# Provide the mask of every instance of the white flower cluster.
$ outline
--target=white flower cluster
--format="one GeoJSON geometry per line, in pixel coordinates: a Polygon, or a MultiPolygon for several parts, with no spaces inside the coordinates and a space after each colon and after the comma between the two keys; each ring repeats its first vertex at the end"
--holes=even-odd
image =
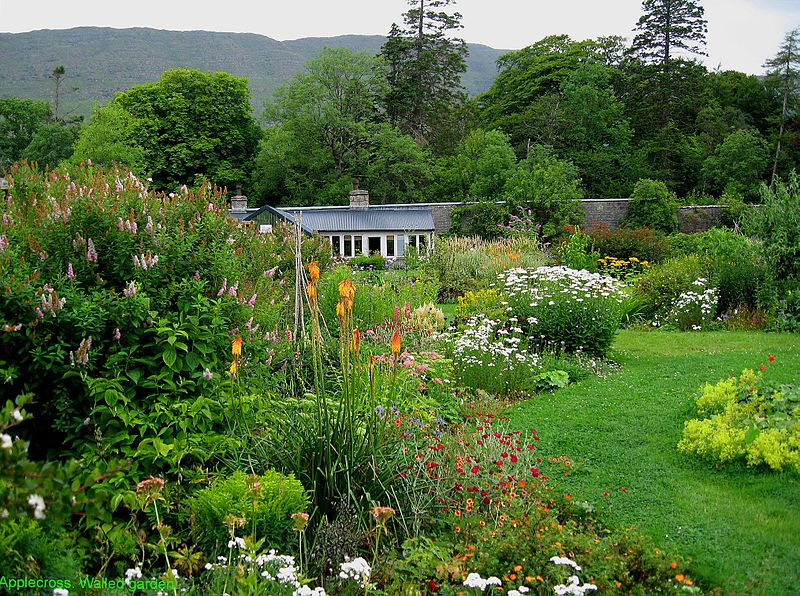
{"type": "Polygon", "coordinates": [[[499,321],[492,320],[482,314],[471,318],[467,323],[467,328],[454,342],[454,360],[459,367],[486,367],[512,371],[522,367],[528,370],[532,370],[539,367],[539,356],[521,349],[522,337],[522,329],[516,326],[516,319],[512,318],[509,322],[512,326],[506,327],[499,321]]]}
{"type": "MultiPolygon", "coordinates": [[[[593,591],[598,589],[596,585],[589,583],[582,583],[577,575],[572,575],[567,580],[568,584],[562,584],[554,586],[554,592],[560,596],[567,595],[583,596],[588,591],[593,591]]],[[[583,569],[576,562],[566,557],[555,556],[550,559],[553,564],[571,567],[579,572],[583,569]]]]}
{"type": "Polygon", "coordinates": [[[499,279],[505,292],[512,298],[526,298],[530,300],[530,306],[553,305],[559,300],[567,299],[572,303],[579,304],[587,300],[604,299],[612,299],[622,303],[624,296],[622,283],[612,277],[583,270],[576,270],[561,266],[545,266],[534,269],[510,269],[500,274],[499,279]]]}
{"type": "Polygon", "coordinates": [[[560,596],[567,595],[583,596],[588,591],[595,591],[598,589],[596,585],[588,583],[581,583],[581,580],[577,576],[573,575],[567,579],[568,584],[563,584],[554,586],[554,592],[560,596]]]}
{"type": "Polygon", "coordinates": [[[3,433],[0,436],[0,447],[7,450],[11,450],[13,446],[13,440],[11,436],[7,434],[3,433]]]}
{"type": "Polygon", "coordinates": [[[27,502],[33,509],[34,518],[40,520],[45,518],[44,512],[46,507],[43,499],[40,495],[36,494],[32,494],[28,496],[27,502]]]}
{"type": "Polygon", "coordinates": [[[359,557],[352,560],[347,559],[345,562],[340,564],[340,570],[339,577],[343,579],[352,579],[357,581],[362,588],[366,586],[371,574],[371,570],[370,566],[365,559],[359,557]]]}
{"type": "Polygon", "coordinates": [[[139,566],[135,566],[137,567],[127,569],[125,572],[125,584],[127,585],[134,579],[142,579],[142,572],[139,566]]]}
{"type": "Polygon", "coordinates": [[[501,586],[502,582],[497,576],[491,576],[485,579],[481,577],[479,573],[474,572],[469,574],[462,584],[465,586],[471,588],[475,588],[484,591],[489,586],[501,586]]]}
{"type": "Polygon", "coordinates": [[[690,290],[681,294],[672,306],[667,318],[670,323],[684,330],[701,330],[703,325],[709,323],[713,318],[716,312],[719,296],[718,288],[708,287],[708,280],[704,278],[699,278],[692,283],[696,290],[690,290]]]}

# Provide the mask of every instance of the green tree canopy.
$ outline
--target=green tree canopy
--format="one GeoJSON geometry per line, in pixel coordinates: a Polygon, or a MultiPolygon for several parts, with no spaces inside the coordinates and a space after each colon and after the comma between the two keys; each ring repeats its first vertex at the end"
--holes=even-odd
{"type": "Polygon", "coordinates": [[[70,158],[73,153],[73,147],[77,134],[77,129],[50,122],[39,127],[28,145],[22,153],[22,157],[31,162],[37,162],[41,168],[53,169],[62,161],[70,158]]]}
{"type": "Polygon", "coordinates": [[[442,159],[440,182],[440,195],[448,200],[498,200],[508,178],[516,167],[516,158],[507,134],[496,130],[485,131],[481,129],[474,129],[461,143],[453,156],[442,159]]]}
{"type": "Polygon", "coordinates": [[[408,0],[410,9],[403,14],[403,27],[393,24],[386,42],[382,48],[381,54],[388,66],[387,79],[389,87],[384,97],[384,104],[390,123],[411,136],[421,144],[436,143],[437,135],[450,118],[453,107],[463,103],[465,96],[461,83],[461,76],[466,70],[465,58],[468,52],[465,42],[461,39],[448,36],[449,32],[460,29],[461,14],[445,10],[456,0],[408,0]]]}
{"type": "Polygon", "coordinates": [[[508,212],[513,212],[515,206],[523,206],[531,210],[533,219],[541,223],[543,234],[552,235],[560,231],[564,225],[579,223],[584,215],[579,201],[584,195],[577,169],[571,162],[557,158],[550,146],[534,145],[526,159],[520,162],[519,166],[506,183],[504,198],[508,204],[508,212]]]}
{"type": "Polygon", "coordinates": [[[38,100],[11,98],[0,98],[0,171],[4,170],[21,158],[24,150],[32,141],[37,130],[45,124],[52,122],[53,118],[50,106],[47,102],[38,100]]]}
{"type": "Polygon", "coordinates": [[[132,139],[143,152],[145,168],[151,173],[155,187],[170,190],[182,184],[193,184],[198,176],[206,177],[218,185],[232,186],[245,179],[250,170],[261,133],[260,127],[252,117],[247,80],[224,73],[213,74],[190,70],[178,69],[164,72],[159,82],[135,86],[116,96],[111,102],[128,112],[133,118],[117,118],[123,128],[133,125],[135,134],[128,136],[125,129],[119,135],[132,139]]]}
{"type": "Polygon", "coordinates": [[[769,151],[766,142],[757,132],[751,129],[741,129],[733,132],[717,147],[714,155],[708,157],[703,164],[703,172],[711,187],[711,191],[717,193],[724,191],[738,195],[751,200],[757,198],[759,185],[768,167],[769,151]]]}
{"type": "Polygon", "coordinates": [[[136,135],[138,122],[136,118],[118,104],[113,102],[103,107],[95,106],[89,124],[82,129],[75,145],[75,149],[71,161],[76,164],[88,160],[97,165],[124,165],[141,177],[149,176],[145,162],[144,150],[137,142],[136,135]]]}

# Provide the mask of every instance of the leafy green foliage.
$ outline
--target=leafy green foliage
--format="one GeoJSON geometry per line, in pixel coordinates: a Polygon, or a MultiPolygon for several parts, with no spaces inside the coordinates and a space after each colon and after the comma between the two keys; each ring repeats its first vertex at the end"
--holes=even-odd
{"type": "Polygon", "coordinates": [[[690,290],[694,281],[699,278],[704,276],[705,272],[700,258],[696,255],[671,259],[661,264],[653,266],[645,273],[637,279],[635,287],[637,293],[645,299],[647,305],[645,313],[648,318],[652,318],[656,315],[663,315],[678,298],[682,293],[690,290]]]}
{"type": "Polygon", "coordinates": [[[592,239],[592,249],[604,257],[609,256],[625,259],[632,257],[652,263],[659,262],[668,256],[670,249],[670,243],[662,232],[648,228],[629,229],[625,228],[612,229],[606,226],[600,226],[587,231],[592,239]]]}
{"type": "Polygon", "coordinates": [[[752,199],[757,193],[759,185],[767,168],[768,158],[768,149],[766,143],[756,131],[739,129],[727,136],[721,144],[716,147],[715,154],[706,158],[703,167],[704,174],[713,186],[713,190],[717,192],[723,191],[744,196],[747,199],[752,199]]]}
{"type": "Polygon", "coordinates": [[[119,128],[110,136],[121,139],[124,147],[130,140],[143,151],[145,168],[150,173],[157,188],[175,190],[182,184],[194,184],[199,177],[204,177],[221,186],[233,187],[236,183],[246,179],[261,135],[259,127],[251,115],[248,86],[245,80],[226,73],[207,74],[196,71],[179,69],[164,72],[159,82],[136,86],[116,96],[112,103],[126,111],[131,117],[117,114],[103,121],[99,126],[119,128]]]}
{"type": "Polygon", "coordinates": [[[721,381],[715,385],[705,384],[697,401],[698,413],[706,418],[687,420],[678,449],[685,453],[692,453],[718,464],[723,464],[737,460],[744,460],[751,466],[765,465],[776,471],[792,469],[800,473],[800,390],[794,385],[775,385],[765,380],[764,375],[745,369],[738,378],[721,381]]]}
{"type": "Polygon", "coordinates": [[[52,113],[49,104],[45,101],[26,99],[11,98],[0,98],[0,170],[4,170],[22,157],[24,151],[32,141],[38,129],[43,125],[52,122],[52,113]]]}
{"type": "Polygon", "coordinates": [[[74,152],[71,161],[74,164],[91,160],[93,164],[111,166],[116,165],[125,166],[140,176],[148,175],[143,148],[137,142],[137,125],[136,118],[118,104],[112,102],[103,107],[95,106],[89,124],[82,129],[75,144],[74,152]]]}
{"type": "Polygon", "coordinates": [[[667,233],[677,232],[678,228],[677,210],[678,204],[675,194],[671,192],[663,182],[646,179],[637,182],[631,195],[632,200],[629,205],[628,212],[622,223],[625,227],[632,228],[648,227],[667,233]]]}
{"type": "Polygon", "coordinates": [[[453,107],[463,102],[464,96],[460,75],[466,71],[465,60],[468,52],[465,42],[461,39],[447,37],[449,32],[461,28],[459,12],[451,13],[446,10],[456,0],[408,0],[409,10],[403,14],[403,29],[394,23],[380,54],[388,67],[386,78],[389,87],[382,100],[390,123],[411,136],[420,144],[441,143],[441,137],[446,135],[446,125],[453,107]]]}
{"type": "Polygon", "coordinates": [[[762,208],[749,210],[743,223],[746,233],[756,236],[763,242],[764,254],[776,273],[777,278],[800,275],[800,212],[797,207],[800,202],[800,176],[796,173],[792,173],[787,182],[777,182],[772,190],[762,185],[761,196],[762,208]]]}
{"type": "Polygon", "coordinates": [[[531,148],[527,156],[508,180],[503,196],[507,203],[524,207],[532,211],[532,218],[541,223],[543,234],[554,235],[561,231],[565,225],[576,224],[582,221],[583,213],[578,200],[584,196],[577,168],[569,161],[558,159],[550,147],[537,145],[531,148]]]}
{"type": "Polygon", "coordinates": [[[443,196],[452,200],[483,201],[491,201],[496,200],[504,187],[507,179],[516,166],[516,158],[507,135],[497,130],[489,130],[475,129],[469,133],[462,143],[458,146],[454,155],[444,160],[441,174],[444,179],[438,183],[442,188],[441,192],[443,196]]]}
{"type": "Polygon", "coordinates": [[[291,514],[305,511],[309,502],[308,495],[302,484],[291,475],[285,475],[274,470],[268,470],[259,475],[248,475],[238,470],[227,476],[221,476],[214,480],[210,487],[200,490],[188,504],[193,514],[193,531],[198,544],[209,559],[228,550],[227,543],[238,529],[255,540],[263,540],[265,545],[280,551],[285,551],[293,537],[291,514]]]}

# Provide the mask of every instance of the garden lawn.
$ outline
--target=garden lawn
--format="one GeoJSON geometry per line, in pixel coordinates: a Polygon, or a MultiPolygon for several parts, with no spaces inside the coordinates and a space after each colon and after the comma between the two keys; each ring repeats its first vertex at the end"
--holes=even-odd
{"type": "Polygon", "coordinates": [[[593,377],[573,386],[514,405],[509,416],[517,428],[538,429],[543,456],[572,456],[575,469],[557,485],[576,502],[588,501],[614,526],[634,527],[664,549],[690,559],[689,572],[705,589],[719,587],[726,593],[769,594],[797,593],[800,585],[800,475],[789,472],[783,474],[737,464],[718,469],[712,464],[678,452],[676,448],[686,419],[695,417],[694,401],[701,386],[766,363],[768,377],[783,383],[800,383],[800,335],[747,332],[648,332],[625,330],[618,335],[610,358],[622,365],[623,370],[606,379],[593,377]],[[769,352],[777,357],[774,363],[767,362],[769,352]]]}

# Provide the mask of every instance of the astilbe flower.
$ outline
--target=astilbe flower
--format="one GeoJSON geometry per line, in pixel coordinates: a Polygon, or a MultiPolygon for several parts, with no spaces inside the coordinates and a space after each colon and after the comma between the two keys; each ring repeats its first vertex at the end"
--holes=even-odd
{"type": "Polygon", "coordinates": [[[96,250],[92,239],[90,237],[87,241],[87,262],[97,262],[98,258],[98,254],[96,250]]]}
{"type": "Polygon", "coordinates": [[[89,359],[89,350],[91,349],[92,339],[90,335],[89,337],[82,340],[78,348],[74,353],[71,350],[69,354],[71,366],[81,365],[82,366],[87,366],[89,359]]]}

